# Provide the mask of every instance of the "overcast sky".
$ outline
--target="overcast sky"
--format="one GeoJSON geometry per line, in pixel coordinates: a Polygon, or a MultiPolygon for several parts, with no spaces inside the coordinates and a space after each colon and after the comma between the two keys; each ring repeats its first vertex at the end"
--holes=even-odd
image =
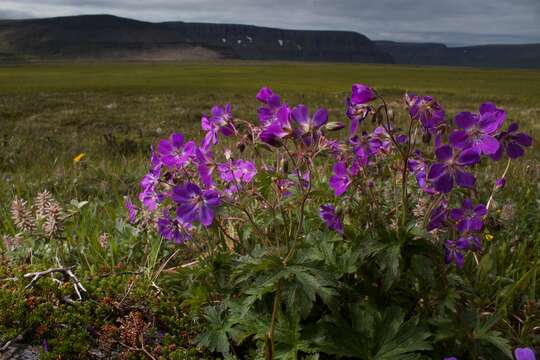
{"type": "Polygon", "coordinates": [[[60,16],[82,14],[109,14],[149,21],[176,21],[236,23],[296,29],[349,30],[360,32],[373,39],[421,42],[441,42],[451,45],[461,45],[495,43],[540,43],[540,0],[154,0],[0,0],[0,18],[20,18],[60,16]]]}

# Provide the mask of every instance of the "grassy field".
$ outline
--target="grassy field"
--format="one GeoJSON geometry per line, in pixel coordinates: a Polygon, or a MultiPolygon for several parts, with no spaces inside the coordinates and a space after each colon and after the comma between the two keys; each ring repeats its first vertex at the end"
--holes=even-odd
{"type": "Polygon", "coordinates": [[[491,100],[508,111],[510,118],[518,120],[536,135],[540,129],[540,72],[519,70],[486,70],[459,68],[431,68],[371,65],[279,63],[230,63],[110,64],[88,63],[7,66],[0,68],[0,110],[2,145],[2,171],[32,177],[34,182],[45,181],[45,186],[59,170],[69,171],[72,158],[80,152],[86,152],[88,162],[95,165],[116,167],[136,159],[163,135],[175,130],[189,133],[199,124],[200,114],[216,103],[231,102],[241,117],[254,119],[256,105],[254,95],[261,86],[270,85],[292,103],[304,102],[312,106],[326,106],[335,121],[343,118],[343,100],[353,82],[363,82],[372,85],[388,98],[397,101],[404,91],[431,94],[439,98],[451,115],[460,110],[475,110],[482,101],[491,100]]]}
{"type": "MultiPolygon", "coordinates": [[[[195,135],[198,131],[201,113],[207,111],[215,104],[231,103],[235,114],[241,118],[256,121],[256,92],[263,85],[271,86],[291,104],[304,103],[312,107],[323,106],[329,109],[331,122],[344,120],[344,99],[355,81],[371,85],[398,107],[402,93],[407,91],[436,96],[446,109],[449,119],[462,110],[477,111],[479,104],[488,100],[507,110],[509,118],[517,121],[536,139],[540,139],[540,71],[369,65],[297,63],[220,62],[216,63],[60,63],[4,66],[0,67],[0,234],[14,234],[15,228],[9,217],[9,206],[14,195],[29,199],[46,188],[61,202],[67,203],[72,199],[91,202],[81,212],[79,222],[73,226],[73,237],[65,251],[78,262],[84,263],[89,275],[120,268],[136,270],[137,256],[133,251],[132,236],[124,231],[119,219],[126,217],[122,208],[123,195],[136,193],[139,180],[146,170],[150,146],[174,131],[195,135]],[[104,232],[126,238],[108,257],[96,250],[98,238],[104,232]],[[72,158],[85,152],[83,160],[75,164],[72,158]]],[[[524,160],[510,169],[507,200],[517,205],[527,203],[522,221],[514,225],[529,229],[531,224],[537,224],[531,237],[538,237],[539,214],[530,210],[540,205],[539,191],[540,171],[540,146],[535,141],[524,160]]],[[[126,276],[104,284],[92,285],[95,294],[108,294],[104,289],[113,289],[117,280],[121,285],[110,296],[122,297],[129,281],[126,276]]],[[[0,325],[0,331],[13,330],[5,322],[0,325]]],[[[485,171],[500,172],[500,166],[492,166],[485,171]]],[[[0,295],[0,305],[11,306],[0,295]]],[[[2,269],[3,275],[10,275],[10,270],[2,269]]]]}

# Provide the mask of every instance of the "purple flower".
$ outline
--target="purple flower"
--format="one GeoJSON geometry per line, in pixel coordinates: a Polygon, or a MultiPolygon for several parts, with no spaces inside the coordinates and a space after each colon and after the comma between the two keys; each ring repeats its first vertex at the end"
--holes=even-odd
{"type": "Polygon", "coordinates": [[[343,235],[343,223],[341,217],[337,214],[333,205],[329,204],[325,204],[320,206],[320,216],[325,222],[328,227],[342,235],[343,235]]]}
{"type": "Polygon", "coordinates": [[[207,227],[212,224],[214,217],[214,209],[220,205],[220,200],[218,192],[214,190],[206,190],[202,191],[196,184],[191,183],[187,183],[182,186],[178,186],[173,189],[172,200],[178,204],[177,211],[177,216],[184,221],[191,224],[195,222],[199,222],[203,225],[207,227]]]}
{"type": "Polygon", "coordinates": [[[485,204],[478,204],[474,208],[471,199],[465,199],[462,203],[462,208],[455,208],[450,211],[450,218],[457,223],[457,227],[458,231],[462,233],[469,232],[473,232],[480,231],[484,225],[483,221],[483,217],[487,214],[487,210],[485,204]]]}
{"type": "Polygon", "coordinates": [[[163,195],[159,193],[157,193],[153,187],[149,187],[144,190],[140,193],[139,194],[139,199],[145,208],[147,210],[151,212],[155,211],[157,207],[158,203],[160,203],[163,199],[163,195]]]}
{"type": "Polygon", "coordinates": [[[231,108],[230,103],[223,107],[217,105],[211,108],[211,116],[209,117],[203,114],[201,121],[201,128],[207,132],[201,145],[206,148],[213,144],[217,144],[217,137],[219,130],[225,136],[229,136],[234,135],[237,131],[232,121],[233,117],[231,113],[231,108]]]}
{"type": "Polygon", "coordinates": [[[435,190],[429,185],[427,177],[427,172],[428,166],[426,162],[421,155],[422,154],[417,154],[417,158],[412,158],[408,160],[408,168],[411,173],[414,174],[417,181],[418,186],[425,192],[429,194],[434,194],[435,190]]]}
{"type": "Polygon", "coordinates": [[[295,130],[295,135],[302,139],[307,146],[314,142],[315,132],[320,129],[323,125],[327,123],[328,119],[328,111],[323,108],[319,108],[311,117],[309,114],[309,110],[306,106],[301,104],[296,106],[291,112],[292,118],[298,126],[295,130]]]}
{"type": "Polygon", "coordinates": [[[463,170],[466,166],[470,166],[480,162],[480,157],[476,150],[471,148],[460,151],[455,151],[450,145],[444,145],[436,149],[435,153],[439,162],[431,165],[428,176],[428,179],[433,182],[435,189],[442,193],[447,193],[451,191],[455,182],[459,187],[470,188],[474,186],[476,179],[472,174],[468,173],[463,170]]]}
{"type": "Polygon", "coordinates": [[[410,117],[415,120],[420,121],[425,131],[429,132],[431,135],[439,132],[445,122],[444,118],[445,116],[445,112],[441,105],[431,96],[418,96],[414,94],[405,94],[405,100],[408,106],[410,117]]]}
{"type": "Polygon", "coordinates": [[[355,156],[355,165],[363,167],[368,165],[370,158],[378,154],[383,148],[384,142],[379,138],[380,134],[376,134],[374,133],[369,135],[365,133],[360,136],[354,136],[349,139],[349,142],[353,145],[353,149],[355,156]]]}
{"type": "Polygon", "coordinates": [[[127,195],[125,198],[124,205],[127,211],[128,211],[129,221],[132,225],[133,224],[136,222],[136,218],[138,211],[138,210],[134,205],[131,200],[127,195]]]}
{"type": "Polygon", "coordinates": [[[346,162],[337,162],[333,167],[333,177],[332,175],[329,182],[331,187],[334,191],[336,196],[340,196],[347,190],[348,186],[352,183],[351,172],[347,168],[346,162]]]}
{"type": "Polygon", "coordinates": [[[501,146],[500,146],[497,152],[492,155],[493,160],[500,160],[505,149],[508,156],[512,159],[518,158],[524,155],[524,151],[523,147],[530,147],[532,144],[532,138],[528,135],[524,133],[518,131],[519,127],[516,122],[510,124],[507,130],[500,133],[498,137],[501,146]]]}
{"type": "Polygon", "coordinates": [[[452,240],[445,240],[445,261],[447,265],[453,262],[456,264],[457,268],[461,269],[464,264],[464,252],[469,249],[469,243],[464,238],[460,238],[456,241],[452,240]]]}
{"type": "Polygon", "coordinates": [[[442,360],[459,360],[455,357],[451,356],[452,357],[446,357],[442,360]]]}
{"type": "Polygon", "coordinates": [[[249,183],[253,178],[256,175],[257,171],[255,164],[252,162],[239,159],[234,161],[235,162],[230,161],[223,163],[218,164],[217,168],[220,174],[221,179],[227,182],[231,182],[234,181],[240,183],[240,182],[249,183]]]}
{"type": "Polygon", "coordinates": [[[372,89],[366,85],[362,84],[354,84],[352,87],[351,97],[347,99],[346,103],[347,107],[346,115],[351,121],[350,128],[349,132],[351,136],[356,133],[359,125],[367,116],[371,110],[371,106],[367,105],[367,103],[375,99],[376,95],[372,89]]]}
{"type": "Polygon", "coordinates": [[[259,91],[256,97],[258,101],[266,105],[259,108],[258,113],[259,120],[261,125],[266,126],[274,118],[277,111],[282,105],[280,97],[276,94],[271,89],[267,87],[262,87],[259,91]]]}
{"type": "Polygon", "coordinates": [[[524,348],[515,348],[514,353],[516,360],[536,360],[536,358],[534,350],[528,347],[524,348]]]}
{"type": "Polygon", "coordinates": [[[282,105],[277,111],[271,122],[267,124],[267,125],[260,134],[259,137],[262,141],[270,145],[275,146],[280,146],[283,139],[289,136],[293,133],[292,127],[290,121],[290,115],[291,111],[287,105],[282,105]]]}
{"type": "Polygon", "coordinates": [[[375,92],[369,86],[362,84],[358,83],[352,85],[352,91],[350,101],[351,99],[351,103],[355,105],[368,103],[376,98],[375,92]]]}
{"type": "Polygon", "coordinates": [[[439,206],[432,210],[427,227],[427,230],[430,231],[437,229],[441,229],[444,227],[447,220],[448,214],[447,202],[443,201],[439,206]]]}
{"type": "Polygon", "coordinates": [[[455,124],[463,130],[455,130],[450,134],[449,139],[450,143],[455,147],[462,149],[467,148],[473,148],[480,154],[493,155],[498,151],[500,146],[499,141],[495,138],[495,134],[505,120],[506,114],[505,110],[497,109],[493,103],[483,103],[480,108],[480,115],[467,112],[462,112],[456,115],[455,120],[455,124]]]}
{"type": "Polygon", "coordinates": [[[175,168],[179,169],[187,165],[191,158],[193,157],[196,146],[194,142],[192,141],[185,143],[183,135],[178,133],[171,134],[170,140],[161,140],[158,146],[158,153],[163,164],[170,168],[175,168]]]}
{"type": "Polygon", "coordinates": [[[158,230],[162,237],[177,244],[181,244],[190,239],[191,238],[190,231],[192,228],[191,224],[187,223],[183,221],[179,218],[172,218],[170,215],[168,210],[164,210],[163,216],[159,218],[157,223],[158,227],[158,230]]]}
{"type": "Polygon", "coordinates": [[[505,187],[506,183],[506,182],[505,178],[498,178],[495,183],[495,187],[498,191],[498,189],[503,189],[505,187]]]}
{"type": "Polygon", "coordinates": [[[141,190],[145,190],[149,188],[153,188],[159,184],[160,178],[161,169],[159,167],[155,169],[151,169],[142,179],[140,183],[141,190]]]}

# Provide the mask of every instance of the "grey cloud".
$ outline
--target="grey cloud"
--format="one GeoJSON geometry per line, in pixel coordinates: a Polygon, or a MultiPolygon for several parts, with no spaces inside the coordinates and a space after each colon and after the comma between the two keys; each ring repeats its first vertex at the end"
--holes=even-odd
{"type": "Polygon", "coordinates": [[[3,8],[36,17],[99,13],[106,13],[151,21],[189,21],[239,23],[286,28],[351,30],[360,32],[371,38],[405,41],[418,41],[441,42],[452,44],[540,42],[540,0],[332,0],[160,0],[151,1],[129,0],[48,0],[44,5],[31,0],[4,0],[3,8]]]}

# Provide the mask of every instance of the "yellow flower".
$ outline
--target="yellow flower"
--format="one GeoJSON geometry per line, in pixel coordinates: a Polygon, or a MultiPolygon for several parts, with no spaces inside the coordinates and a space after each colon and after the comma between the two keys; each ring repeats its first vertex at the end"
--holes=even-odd
{"type": "Polygon", "coordinates": [[[488,241],[489,241],[493,240],[494,236],[493,235],[488,233],[488,234],[485,235],[485,239],[488,241]]]}
{"type": "Polygon", "coordinates": [[[77,156],[73,158],[73,163],[76,164],[80,162],[86,155],[84,152],[77,155],[77,156]]]}

